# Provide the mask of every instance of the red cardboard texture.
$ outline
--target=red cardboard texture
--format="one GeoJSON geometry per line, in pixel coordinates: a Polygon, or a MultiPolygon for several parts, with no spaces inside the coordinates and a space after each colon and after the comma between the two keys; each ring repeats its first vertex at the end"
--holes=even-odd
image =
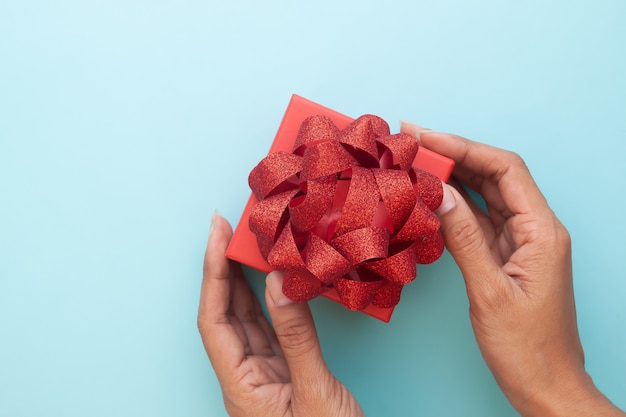
{"type": "MultiPolygon", "coordinates": [[[[269,153],[273,153],[278,151],[291,152],[301,124],[307,117],[314,115],[327,115],[341,130],[354,120],[347,116],[293,94],[269,153]]],[[[225,254],[228,258],[266,273],[270,272],[272,268],[265,260],[260,253],[255,235],[249,230],[249,216],[252,209],[258,200],[251,194],[225,254]]],[[[455,163],[448,158],[420,147],[412,166],[432,173],[444,181],[448,181],[455,163]]],[[[371,305],[360,311],[388,323],[395,308],[381,308],[371,305]]],[[[331,289],[322,295],[339,303],[339,298],[335,290],[331,289]]]]}

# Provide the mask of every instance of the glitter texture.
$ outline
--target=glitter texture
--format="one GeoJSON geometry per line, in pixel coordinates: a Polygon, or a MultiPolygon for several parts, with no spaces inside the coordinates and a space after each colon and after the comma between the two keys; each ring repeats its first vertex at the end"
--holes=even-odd
{"type": "Polygon", "coordinates": [[[352,177],[348,193],[339,218],[334,234],[336,236],[353,230],[371,225],[375,215],[380,198],[380,194],[372,170],[359,167],[355,167],[352,171],[352,177]]]}
{"type": "Polygon", "coordinates": [[[439,230],[440,224],[439,219],[428,208],[424,202],[418,199],[411,214],[403,226],[392,239],[392,243],[403,242],[420,240],[423,238],[434,233],[439,230]]]}
{"type": "Polygon", "coordinates": [[[335,283],[335,287],[340,298],[345,307],[351,310],[361,310],[369,305],[377,290],[381,288],[384,284],[383,279],[375,282],[362,282],[344,278],[340,278],[335,283]]]}
{"type": "Polygon", "coordinates": [[[387,308],[396,306],[399,303],[402,289],[403,289],[403,285],[390,283],[376,291],[372,300],[371,303],[376,306],[380,308],[387,308]]]}
{"type": "Polygon", "coordinates": [[[385,258],[378,261],[364,263],[363,266],[368,269],[387,279],[388,281],[402,285],[409,283],[416,278],[416,251],[414,246],[410,245],[409,247],[385,258]]]}
{"type": "Polygon", "coordinates": [[[293,234],[292,228],[290,223],[287,223],[282,232],[267,256],[268,262],[277,269],[282,270],[297,269],[306,268],[296,244],[293,234]]]}
{"type": "Polygon", "coordinates": [[[249,219],[250,230],[256,235],[260,250],[264,258],[268,258],[267,257],[278,236],[278,232],[282,218],[286,210],[286,206],[292,198],[297,192],[297,190],[291,190],[265,199],[256,204],[252,210],[249,219]]]}
{"type": "Polygon", "coordinates": [[[398,166],[400,170],[407,171],[412,168],[412,164],[419,148],[418,142],[416,141],[414,137],[405,133],[400,133],[379,138],[378,142],[389,150],[393,156],[392,160],[394,165],[398,166]]]}
{"type": "Polygon", "coordinates": [[[381,118],[371,115],[362,116],[340,131],[327,116],[309,116],[301,125],[292,152],[278,152],[268,155],[250,173],[249,184],[258,200],[249,217],[250,230],[256,235],[261,254],[273,268],[285,271],[283,293],[295,302],[309,301],[333,287],[346,309],[361,310],[371,304],[384,309],[398,304],[403,286],[416,278],[416,263],[432,263],[443,253],[443,240],[439,231],[439,221],[432,212],[441,204],[443,193],[441,181],[433,175],[411,167],[419,148],[416,138],[402,133],[391,135],[387,123],[381,118]]]}
{"type": "Polygon", "coordinates": [[[330,244],[338,250],[341,254],[351,261],[353,265],[357,265],[368,260],[385,258],[387,254],[389,239],[389,233],[385,228],[368,227],[366,228],[358,229],[344,234],[332,240],[330,244]]]}
{"type": "Polygon", "coordinates": [[[312,274],[304,269],[301,270],[287,270],[284,275],[283,288],[282,288],[284,295],[293,301],[298,302],[306,302],[318,296],[327,290],[312,274]]]}
{"type": "Polygon", "coordinates": [[[283,183],[301,170],[302,164],[302,157],[284,152],[277,152],[269,155],[260,162],[251,172],[248,179],[250,187],[258,199],[262,200],[283,183]]]}
{"type": "Polygon", "coordinates": [[[437,260],[443,252],[444,248],[444,242],[442,234],[438,231],[435,233],[426,237],[421,241],[415,243],[416,253],[416,259],[419,264],[429,264],[437,260]]]}
{"type": "Polygon", "coordinates": [[[339,137],[339,141],[343,144],[349,145],[353,148],[363,151],[370,156],[376,161],[378,160],[378,153],[376,139],[381,136],[389,134],[389,127],[385,121],[376,116],[370,115],[364,115],[355,120],[342,131],[339,137]]]}
{"type": "Polygon", "coordinates": [[[399,230],[404,223],[409,218],[417,199],[407,171],[384,169],[373,169],[372,171],[375,177],[385,207],[391,219],[394,230],[399,230]]]}
{"type": "Polygon", "coordinates": [[[337,179],[337,175],[332,175],[313,180],[307,181],[307,193],[300,203],[294,205],[290,204],[289,209],[292,224],[296,231],[305,231],[314,227],[332,205],[334,198],[337,179]]]}
{"type": "Polygon", "coordinates": [[[340,133],[339,130],[329,117],[321,115],[314,115],[304,120],[300,127],[294,144],[293,151],[294,154],[302,156],[303,153],[307,146],[323,141],[333,141],[337,139],[340,133]]]}
{"type": "Polygon", "coordinates": [[[413,167],[410,173],[415,182],[414,187],[419,198],[425,203],[429,210],[434,211],[440,206],[443,198],[443,190],[440,179],[430,173],[413,167]]]}
{"type": "Polygon", "coordinates": [[[325,176],[338,173],[357,165],[359,163],[336,141],[329,141],[316,144],[306,149],[304,153],[303,169],[301,175],[301,180],[305,181],[311,179],[319,178],[325,176]]]}
{"type": "Polygon", "coordinates": [[[344,257],[331,246],[322,239],[315,235],[311,235],[307,252],[306,267],[313,275],[325,284],[331,284],[337,279],[347,274],[352,269],[352,265],[350,261],[344,257]]]}

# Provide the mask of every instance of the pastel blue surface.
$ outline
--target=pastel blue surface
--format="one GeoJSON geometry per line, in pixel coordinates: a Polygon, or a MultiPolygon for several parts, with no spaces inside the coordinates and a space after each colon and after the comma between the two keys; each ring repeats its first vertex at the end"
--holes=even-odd
{"type": "MultiPolygon", "coordinates": [[[[203,255],[211,215],[215,207],[236,224],[249,193],[246,180],[249,171],[266,153],[292,92],[353,116],[372,112],[391,122],[406,118],[438,130],[449,131],[521,153],[553,208],[572,233],[579,327],[589,370],[598,386],[619,406],[626,409],[626,307],[624,194],[626,175],[626,4],[623,0],[502,2],[494,0],[296,2],[280,1],[0,1],[0,416],[225,416],[219,386],[202,347],[195,323],[203,255]]],[[[516,416],[483,363],[471,330],[463,280],[448,253],[438,263],[420,269],[419,279],[408,287],[389,325],[322,299],[311,302],[328,365],[353,392],[369,416],[516,416]]],[[[247,271],[256,293],[264,291],[261,274],[247,271]]]]}

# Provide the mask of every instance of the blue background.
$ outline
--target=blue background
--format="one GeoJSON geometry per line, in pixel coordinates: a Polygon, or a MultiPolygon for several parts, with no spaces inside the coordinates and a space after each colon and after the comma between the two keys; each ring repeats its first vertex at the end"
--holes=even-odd
{"type": "MultiPolygon", "coordinates": [[[[394,129],[398,119],[409,119],[436,130],[449,131],[521,153],[553,208],[572,233],[578,318],[589,370],[596,383],[619,407],[626,408],[626,309],[624,192],[626,137],[626,4],[623,0],[502,2],[493,0],[363,1],[156,1],[0,0],[0,416],[225,416],[219,386],[201,345],[195,322],[204,250],[211,216],[215,207],[236,224],[248,196],[247,173],[267,152],[292,92],[353,116],[372,112],[388,120],[394,129]]],[[[388,325],[320,298],[311,303],[329,367],[352,390],[369,416],[516,416],[483,363],[471,330],[463,281],[448,253],[435,264],[419,269],[419,278],[405,289],[402,302],[388,325]]],[[[261,274],[247,271],[257,293],[264,289],[261,274]]]]}

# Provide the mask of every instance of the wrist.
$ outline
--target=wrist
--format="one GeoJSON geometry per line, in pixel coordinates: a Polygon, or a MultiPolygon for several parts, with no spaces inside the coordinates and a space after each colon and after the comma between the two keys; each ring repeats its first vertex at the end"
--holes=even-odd
{"type": "Polygon", "coordinates": [[[584,371],[562,378],[552,386],[536,394],[516,407],[523,417],[573,417],[594,416],[599,417],[626,416],[623,412],[616,407],[597,389],[589,375],[584,371]]]}

